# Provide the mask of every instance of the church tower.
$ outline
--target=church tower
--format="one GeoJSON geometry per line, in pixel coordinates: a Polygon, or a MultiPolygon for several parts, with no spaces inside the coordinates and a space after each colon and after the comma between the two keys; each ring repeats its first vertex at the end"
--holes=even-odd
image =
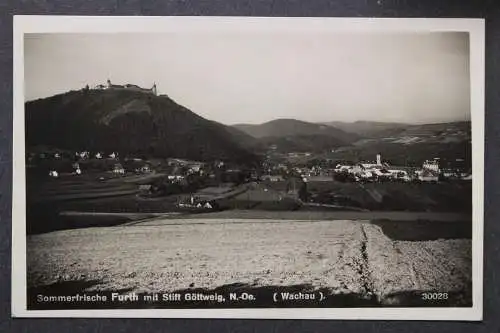
{"type": "Polygon", "coordinates": [[[155,95],[157,95],[157,88],[156,83],[154,83],[152,89],[152,93],[155,95]]]}
{"type": "Polygon", "coordinates": [[[112,86],[110,79],[107,79],[107,88],[111,88],[111,84],[112,86]]]}

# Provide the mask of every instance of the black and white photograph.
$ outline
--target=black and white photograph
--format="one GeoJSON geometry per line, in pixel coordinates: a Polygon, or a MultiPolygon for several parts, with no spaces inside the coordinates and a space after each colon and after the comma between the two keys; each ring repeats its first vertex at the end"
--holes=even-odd
{"type": "Polygon", "coordinates": [[[476,19],[406,19],[123,17],[43,17],[17,16],[14,35],[14,107],[13,309],[16,316],[33,316],[192,317],[481,320],[482,313],[482,267],[484,112],[484,21],[476,19]]]}

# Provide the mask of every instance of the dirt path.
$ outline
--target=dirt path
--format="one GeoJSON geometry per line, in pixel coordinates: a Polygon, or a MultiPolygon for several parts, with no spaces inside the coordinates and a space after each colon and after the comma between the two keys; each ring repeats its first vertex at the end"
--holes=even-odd
{"type": "Polygon", "coordinates": [[[374,296],[381,302],[391,304],[400,293],[431,291],[467,293],[470,287],[471,275],[471,241],[466,239],[423,242],[391,241],[378,226],[360,221],[318,221],[307,223],[300,221],[284,221],[269,223],[243,220],[221,223],[206,223],[202,220],[168,220],[159,225],[137,225],[60,231],[28,237],[28,287],[36,287],[69,281],[99,281],[88,290],[116,290],[123,289],[139,292],[162,292],[197,288],[212,289],[229,284],[247,284],[255,287],[276,286],[311,285],[317,288],[327,288],[332,295],[350,294],[374,296]]]}
{"type": "Polygon", "coordinates": [[[471,241],[466,239],[457,239],[425,241],[392,241],[384,235],[381,228],[372,226],[365,227],[366,237],[366,248],[368,267],[373,283],[373,291],[378,297],[380,302],[387,304],[397,304],[405,301],[404,298],[412,297],[413,293],[430,291],[440,293],[449,293],[453,294],[465,292],[459,296],[463,298],[470,298],[472,287],[472,270],[471,241]]]}

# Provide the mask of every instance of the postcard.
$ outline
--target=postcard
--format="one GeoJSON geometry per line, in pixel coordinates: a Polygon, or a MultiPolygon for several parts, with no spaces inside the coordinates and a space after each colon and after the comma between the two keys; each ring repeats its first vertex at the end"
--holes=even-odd
{"type": "Polygon", "coordinates": [[[14,16],[14,90],[12,315],[18,317],[275,318],[305,319],[482,320],[484,143],[484,19],[191,17],[128,17],[14,16]]]}

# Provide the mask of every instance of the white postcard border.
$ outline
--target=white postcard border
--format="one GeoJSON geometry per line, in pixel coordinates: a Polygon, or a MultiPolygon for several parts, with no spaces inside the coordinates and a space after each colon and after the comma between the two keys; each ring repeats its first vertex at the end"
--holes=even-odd
{"type": "Polygon", "coordinates": [[[134,16],[130,17],[80,16],[14,16],[13,54],[13,88],[14,92],[13,135],[12,251],[12,316],[17,317],[40,317],[173,318],[231,318],[286,319],[415,320],[441,320],[474,321],[482,320],[483,310],[483,258],[484,148],[484,90],[485,52],[484,19],[392,18],[277,18],[255,17],[148,17],[134,16]],[[243,31],[265,32],[270,31],[308,32],[335,31],[376,33],[467,31],[470,37],[471,109],[472,134],[473,182],[473,232],[472,236],[473,278],[473,306],[469,308],[326,308],[204,309],[51,310],[27,310],[26,241],[26,208],[24,110],[24,33],[161,33],[181,31],[185,32],[228,31],[232,32],[243,31]]]}

